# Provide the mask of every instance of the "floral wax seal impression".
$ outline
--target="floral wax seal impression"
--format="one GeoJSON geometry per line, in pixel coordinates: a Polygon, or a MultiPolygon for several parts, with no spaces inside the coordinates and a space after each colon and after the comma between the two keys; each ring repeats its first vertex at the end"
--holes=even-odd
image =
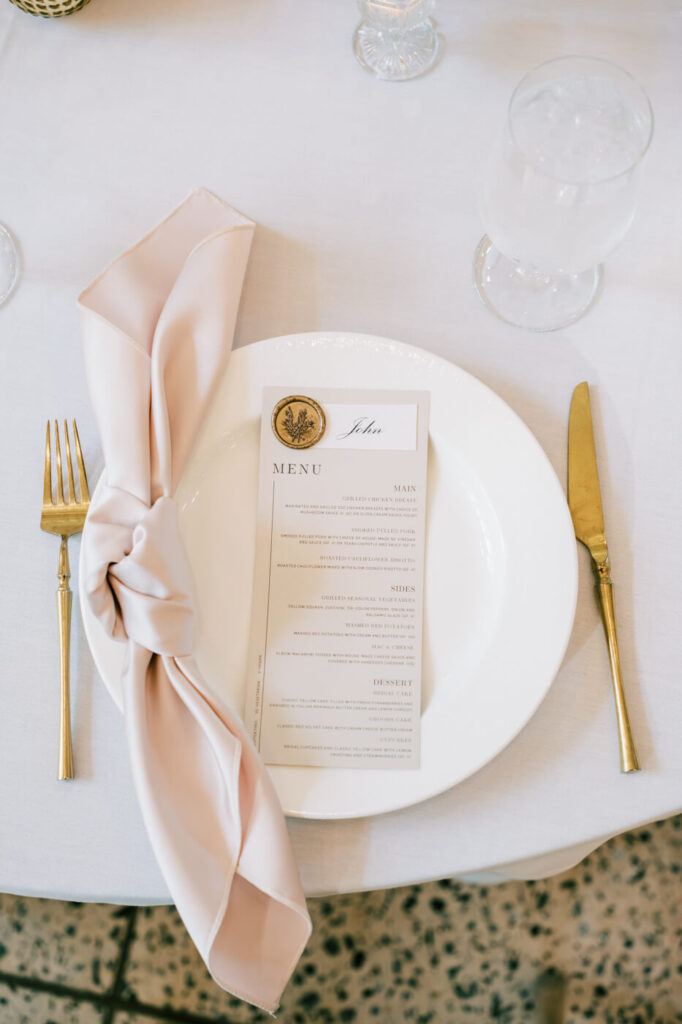
{"type": "Polygon", "coordinates": [[[272,421],[273,430],[279,441],[289,448],[302,449],[310,448],[320,440],[324,433],[326,424],[324,411],[316,401],[306,396],[295,395],[283,398],[277,404],[273,412],[272,421]]]}

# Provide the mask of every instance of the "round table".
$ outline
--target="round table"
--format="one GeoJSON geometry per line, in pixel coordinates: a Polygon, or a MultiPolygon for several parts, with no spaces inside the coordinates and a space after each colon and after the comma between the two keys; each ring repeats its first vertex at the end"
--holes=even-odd
{"type": "Polygon", "coordinates": [[[72,701],[77,781],[56,782],[58,655],[55,604],[57,545],[38,529],[45,419],[77,416],[91,481],[103,468],[81,361],[76,295],[110,260],[154,225],[196,185],[205,185],[258,222],[238,324],[237,344],[308,330],[352,330],[404,340],[451,359],[495,389],[530,426],[564,480],[568,406],[575,383],[590,380],[625,681],[643,772],[621,776],[608,663],[587,553],[581,550],[578,614],[566,660],[537,714],[510,747],[469,780],[423,804],[374,819],[289,822],[307,894],[376,888],[475,872],[535,877],[567,867],[607,836],[682,808],[678,619],[682,601],[682,523],[679,517],[682,353],[679,77],[682,25],[668,0],[573,6],[539,0],[438,5],[443,59],[425,78],[402,84],[379,83],[356,64],[350,47],[357,9],[349,2],[241,0],[96,0],[72,18],[49,22],[23,14],[4,0],[0,13],[0,216],[20,241],[24,268],[18,291],[0,313],[0,381],[4,413],[0,449],[6,495],[0,504],[2,661],[0,890],[25,894],[131,903],[167,902],[169,897],[147,841],[130,780],[122,720],[95,673],[76,613],[72,641],[72,701]],[[578,51],[606,57],[630,69],[651,95],[656,118],[655,141],[643,169],[640,210],[629,236],[608,261],[603,296],[586,319],[554,335],[534,335],[507,327],[487,313],[472,290],[471,257],[481,234],[474,195],[483,157],[518,77],[546,58],[578,51]]]}

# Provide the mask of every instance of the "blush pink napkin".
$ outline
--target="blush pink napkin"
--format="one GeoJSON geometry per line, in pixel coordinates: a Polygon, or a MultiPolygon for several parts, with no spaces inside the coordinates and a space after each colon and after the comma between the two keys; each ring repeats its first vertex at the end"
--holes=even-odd
{"type": "Polygon", "coordinates": [[[138,244],[115,261],[79,298],[88,384],[104,450],[105,474],[93,498],[82,543],[87,597],[105,631],[127,644],[127,657],[117,698],[124,713],[133,778],[149,837],[175,904],[214,979],[231,993],[272,1012],[310,934],[311,926],[282,811],[270,780],[239,719],[209,691],[193,658],[194,617],[191,574],[180,538],[174,494],[207,403],[230,350],[254,225],[207,191],[198,190],[138,244]]]}

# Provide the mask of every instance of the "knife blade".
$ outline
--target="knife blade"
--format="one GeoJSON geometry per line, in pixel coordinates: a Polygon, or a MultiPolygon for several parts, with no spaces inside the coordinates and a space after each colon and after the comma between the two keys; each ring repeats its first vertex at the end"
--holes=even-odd
{"type": "Polygon", "coordinates": [[[588,548],[594,565],[602,613],[602,619],[608,649],[618,728],[621,770],[626,773],[638,771],[639,765],[630,724],[622,679],[613,600],[613,589],[605,531],[594,440],[588,382],[581,382],[574,390],[571,402],[568,437],[568,502],[577,539],[588,548]]]}
{"type": "Polygon", "coordinates": [[[596,564],[608,562],[608,555],[594,440],[588,382],[582,382],[574,390],[570,407],[568,445],[568,500],[577,539],[587,547],[596,564]]]}

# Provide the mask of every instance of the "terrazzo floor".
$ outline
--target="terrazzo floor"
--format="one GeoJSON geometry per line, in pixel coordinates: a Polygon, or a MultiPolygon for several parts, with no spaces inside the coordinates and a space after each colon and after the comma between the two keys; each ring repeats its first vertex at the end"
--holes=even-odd
{"type": "MultiPolygon", "coordinates": [[[[607,1024],[682,1023],[682,816],[643,828],[610,841],[571,871],[542,882],[511,882],[485,888],[448,880],[404,888],[309,901],[314,927],[313,937],[284,996],[278,1018],[282,1024],[404,1024],[419,1024],[478,1021],[511,1024],[576,1024],[585,1020],[607,1024]]],[[[273,1019],[220,991],[209,978],[173,907],[141,909],[0,896],[0,1024],[151,1024],[157,1022],[265,1024],[273,1019]]]]}

